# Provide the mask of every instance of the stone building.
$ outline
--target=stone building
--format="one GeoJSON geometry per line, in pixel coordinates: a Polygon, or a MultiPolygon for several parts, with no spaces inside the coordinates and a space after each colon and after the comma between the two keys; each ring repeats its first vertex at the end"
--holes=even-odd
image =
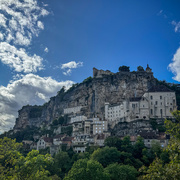
{"type": "Polygon", "coordinates": [[[105,120],[101,120],[98,118],[93,118],[93,134],[95,135],[96,134],[100,134],[108,130],[108,122],[105,120]]]}
{"type": "Polygon", "coordinates": [[[73,149],[76,153],[85,152],[85,151],[87,147],[87,145],[89,145],[94,144],[94,140],[92,136],[84,134],[80,135],[75,136],[75,137],[72,142],[73,149]]]}
{"type": "Polygon", "coordinates": [[[109,103],[105,103],[105,119],[109,121],[107,122],[111,124],[114,122],[116,124],[120,122],[125,122],[123,121],[130,122],[139,119],[149,120],[151,118],[171,118],[173,117],[171,113],[173,111],[177,109],[175,92],[162,85],[158,85],[160,86],[155,86],[151,87],[147,92],[146,91],[142,97],[134,97],[126,100],[116,105],[110,105],[109,103]]]}
{"type": "Polygon", "coordinates": [[[72,116],[71,119],[70,123],[72,123],[80,121],[84,121],[88,118],[87,117],[83,115],[78,115],[80,116],[72,116]]]}
{"type": "Polygon", "coordinates": [[[37,150],[44,149],[47,147],[50,147],[53,143],[53,139],[48,137],[41,137],[37,143],[37,150]]]}
{"type": "Polygon", "coordinates": [[[171,112],[177,109],[176,100],[175,92],[171,90],[166,87],[161,85],[162,86],[156,86],[152,87],[149,91],[144,94],[144,97],[148,99],[149,105],[149,117],[152,118],[163,118],[172,117],[172,116],[171,112]]]}
{"type": "Polygon", "coordinates": [[[69,114],[73,113],[74,114],[80,112],[82,108],[82,106],[78,106],[74,107],[66,108],[64,110],[64,114],[69,114]]]}
{"type": "Polygon", "coordinates": [[[123,102],[119,104],[115,104],[111,105],[107,102],[106,104],[105,102],[105,119],[107,119],[109,123],[114,122],[122,122],[127,121],[129,117],[128,114],[128,101],[123,101],[123,102]]]}
{"type": "Polygon", "coordinates": [[[83,119],[80,121],[75,121],[72,123],[73,127],[73,136],[84,134],[87,135],[91,135],[100,134],[108,130],[108,124],[107,120],[102,120],[96,117],[97,118],[83,119]]]}

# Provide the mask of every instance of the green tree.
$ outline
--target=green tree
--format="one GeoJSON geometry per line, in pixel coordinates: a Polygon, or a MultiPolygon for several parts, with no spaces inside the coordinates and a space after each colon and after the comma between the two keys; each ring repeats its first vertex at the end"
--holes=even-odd
{"type": "Polygon", "coordinates": [[[0,139],[0,173],[2,177],[3,175],[8,177],[11,170],[12,172],[15,166],[15,162],[16,164],[17,159],[21,157],[21,155],[19,151],[22,146],[22,144],[21,143],[17,143],[16,140],[13,140],[9,138],[5,137],[2,139],[0,139]]]}
{"type": "Polygon", "coordinates": [[[113,180],[136,180],[136,178],[138,174],[137,170],[133,167],[128,165],[120,165],[116,163],[112,163],[114,164],[111,164],[105,168],[105,173],[106,171],[109,175],[110,173],[110,179],[113,180]]]}
{"type": "Polygon", "coordinates": [[[156,141],[152,141],[151,144],[151,149],[150,150],[153,156],[154,156],[153,160],[155,157],[156,156],[160,157],[161,152],[162,154],[162,149],[160,143],[156,141]]]}
{"type": "Polygon", "coordinates": [[[73,165],[71,169],[68,173],[64,179],[65,180],[110,180],[109,175],[108,173],[104,172],[104,168],[103,167],[99,162],[92,160],[85,159],[81,159],[77,161],[73,164],[73,165]]]}
{"type": "Polygon", "coordinates": [[[137,69],[139,71],[144,71],[144,68],[142,66],[138,66],[137,69]]]}
{"type": "Polygon", "coordinates": [[[92,156],[91,154],[91,159],[97,161],[103,165],[103,167],[105,167],[112,163],[116,162],[120,163],[118,162],[121,162],[121,153],[116,149],[118,148],[112,147],[107,147],[100,149],[100,148],[93,152],[92,156]]]}
{"type": "Polygon", "coordinates": [[[119,69],[120,72],[130,72],[130,69],[129,68],[131,67],[127,66],[123,66],[125,65],[119,67],[119,69]]]}
{"type": "Polygon", "coordinates": [[[141,177],[141,179],[152,180],[152,179],[163,180],[167,180],[171,179],[178,180],[180,179],[180,133],[180,111],[176,111],[172,113],[176,119],[176,121],[174,122],[169,120],[165,120],[165,125],[167,130],[166,133],[171,135],[171,138],[167,147],[167,148],[163,150],[169,154],[169,161],[166,162],[162,160],[157,157],[153,162],[148,168],[145,167],[141,168],[141,172],[143,172],[146,174],[141,177]]]}
{"type": "Polygon", "coordinates": [[[48,154],[44,156],[45,155],[40,155],[38,151],[34,150],[28,153],[26,157],[23,156],[19,151],[22,145],[20,143],[16,143],[16,141],[9,138],[2,138],[4,139],[0,139],[0,179],[4,180],[5,179],[29,180],[44,180],[49,179],[49,172],[46,168],[48,164],[52,163],[52,158],[48,154]]]}
{"type": "Polygon", "coordinates": [[[134,146],[133,153],[134,158],[136,158],[141,159],[143,155],[143,150],[145,147],[143,138],[139,136],[137,139],[137,140],[134,146]]]}
{"type": "Polygon", "coordinates": [[[64,174],[67,173],[70,169],[72,167],[71,162],[71,160],[67,152],[60,151],[55,155],[53,165],[52,163],[50,167],[49,167],[51,174],[56,174],[60,177],[62,178],[66,175],[64,174]]]}
{"type": "Polygon", "coordinates": [[[122,151],[132,153],[133,151],[133,145],[131,144],[130,137],[129,136],[125,136],[122,141],[122,145],[120,151],[122,151]]]}
{"type": "Polygon", "coordinates": [[[32,151],[28,153],[26,157],[22,156],[19,158],[17,160],[15,164],[15,173],[13,174],[14,178],[16,178],[20,180],[33,180],[35,179],[40,180],[44,180],[49,179],[48,175],[50,175],[49,171],[46,169],[47,165],[51,164],[52,160],[52,159],[49,154],[44,155],[46,156],[39,154],[40,153],[36,150],[32,150],[32,151]]]}
{"type": "Polygon", "coordinates": [[[119,138],[115,136],[111,136],[106,138],[104,144],[106,145],[104,146],[115,147],[119,150],[121,150],[122,140],[119,138]]]}

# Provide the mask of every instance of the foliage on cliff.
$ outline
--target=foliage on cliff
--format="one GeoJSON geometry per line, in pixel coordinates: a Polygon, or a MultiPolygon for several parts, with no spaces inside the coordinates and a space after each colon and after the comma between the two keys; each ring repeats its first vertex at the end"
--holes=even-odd
{"type": "Polygon", "coordinates": [[[145,166],[141,168],[141,172],[145,173],[144,174],[140,179],[153,180],[151,179],[167,180],[171,179],[178,180],[180,176],[180,111],[177,111],[173,112],[173,114],[176,119],[176,121],[173,121],[167,120],[165,122],[166,129],[166,133],[170,135],[172,137],[171,138],[166,149],[165,148],[162,155],[163,159],[158,157],[153,161],[151,165],[147,168],[145,166]],[[165,155],[168,154],[168,157],[165,155]]]}
{"type": "Polygon", "coordinates": [[[5,139],[0,139],[0,179],[9,179],[28,180],[32,180],[36,179],[40,180],[41,179],[43,180],[48,178],[49,172],[46,168],[46,167],[52,163],[52,159],[48,154],[46,155],[42,155],[37,151],[33,150],[26,155],[28,156],[24,157],[19,151],[22,144],[18,143],[17,144],[15,140],[12,140],[8,138],[3,138],[5,139]]]}
{"type": "Polygon", "coordinates": [[[125,65],[119,67],[119,69],[120,72],[130,72],[130,69],[129,68],[131,67],[127,66],[123,66],[125,65]]]}

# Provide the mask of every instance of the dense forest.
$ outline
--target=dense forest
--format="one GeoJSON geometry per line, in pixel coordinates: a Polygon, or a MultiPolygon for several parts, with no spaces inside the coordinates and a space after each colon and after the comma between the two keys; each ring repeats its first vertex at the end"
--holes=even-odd
{"type": "Polygon", "coordinates": [[[61,151],[52,157],[48,154],[35,150],[25,153],[21,144],[10,138],[5,137],[0,139],[0,179],[11,179],[24,180],[28,179],[37,180],[53,179],[76,180],[119,180],[152,179],[179,179],[180,171],[179,167],[180,163],[179,161],[180,157],[180,111],[175,111],[173,114],[176,120],[175,121],[165,120],[166,133],[172,136],[167,147],[162,149],[158,143],[154,142],[151,149],[147,149],[144,144],[143,140],[140,136],[134,145],[132,145],[128,136],[121,139],[117,137],[108,137],[105,141],[105,147],[101,148],[93,146],[86,147],[88,152],[76,154],[71,148],[67,151],[61,151]]]}

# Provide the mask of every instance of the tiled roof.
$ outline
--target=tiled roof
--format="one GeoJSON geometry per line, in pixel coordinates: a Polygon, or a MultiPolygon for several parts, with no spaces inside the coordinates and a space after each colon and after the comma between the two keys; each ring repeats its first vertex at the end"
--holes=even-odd
{"type": "Polygon", "coordinates": [[[156,85],[158,86],[153,86],[147,91],[150,92],[174,92],[174,91],[170,89],[163,85],[156,85]]]}
{"type": "Polygon", "coordinates": [[[148,131],[144,130],[140,132],[139,131],[139,135],[145,139],[156,139],[157,137],[156,133],[152,131],[148,131]]]}
{"type": "Polygon", "coordinates": [[[60,134],[55,136],[54,137],[53,139],[57,138],[61,138],[65,136],[64,134],[60,134]]]}
{"type": "Polygon", "coordinates": [[[53,140],[53,139],[48,137],[44,137],[43,140],[46,142],[51,142],[52,144],[53,140]]]}
{"type": "Polygon", "coordinates": [[[105,139],[105,134],[98,134],[97,138],[98,140],[103,139],[105,139]]]}
{"type": "Polygon", "coordinates": [[[71,141],[75,138],[71,137],[65,137],[65,139],[64,137],[62,141],[71,141]]]}
{"type": "Polygon", "coordinates": [[[130,98],[130,100],[131,102],[136,101],[140,101],[141,99],[141,97],[132,97],[134,98],[130,98]]]}

